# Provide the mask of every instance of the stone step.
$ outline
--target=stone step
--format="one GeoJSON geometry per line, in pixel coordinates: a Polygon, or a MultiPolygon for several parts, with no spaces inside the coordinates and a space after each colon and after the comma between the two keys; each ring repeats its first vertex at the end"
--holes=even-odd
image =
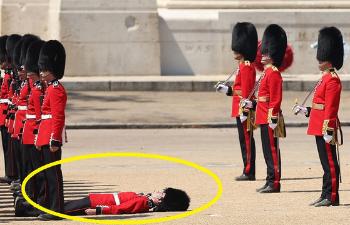
{"type": "Polygon", "coordinates": [[[246,1],[235,1],[227,0],[213,1],[191,0],[170,0],[160,6],[165,6],[165,8],[172,9],[350,9],[350,2],[346,1],[327,1],[321,0],[299,1],[291,0],[257,1],[250,0],[246,1]]]}

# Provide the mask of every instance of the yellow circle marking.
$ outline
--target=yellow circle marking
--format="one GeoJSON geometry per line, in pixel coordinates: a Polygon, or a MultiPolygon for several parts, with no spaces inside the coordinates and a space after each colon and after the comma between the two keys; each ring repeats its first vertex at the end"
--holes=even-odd
{"type": "Polygon", "coordinates": [[[217,202],[221,196],[223,191],[222,183],[218,176],[210,170],[195,163],[178,158],[163,155],[142,153],[130,152],[108,152],[110,153],[91,154],[72,157],[53,162],[45,165],[35,170],[28,175],[24,180],[22,186],[22,193],[27,202],[36,208],[42,211],[55,216],[71,220],[82,222],[100,224],[144,224],[157,223],[180,219],[196,214],[202,211],[207,209],[217,202]],[[38,173],[48,168],[61,164],[68,163],[81,160],[99,158],[105,158],[107,157],[127,157],[148,158],[157,159],[174,162],[175,163],[182,164],[186,166],[194,168],[206,174],[212,178],[216,182],[217,186],[217,190],[216,195],[212,200],[207,203],[202,205],[195,209],[174,215],[165,217],[149,219],[137,220],[102,220],[82,218],[82,217],[71,216],[53,211],[41,206],[30,199],[25,190],[26,185],[29,180],[38,173]]]}

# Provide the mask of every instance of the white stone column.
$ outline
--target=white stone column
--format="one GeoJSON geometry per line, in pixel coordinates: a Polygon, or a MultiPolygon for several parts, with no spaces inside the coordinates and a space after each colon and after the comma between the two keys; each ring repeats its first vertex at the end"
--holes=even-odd
{"type": "Polygon", "coordinates": [[[1,35],[8,34],[17,33],[21,34],[30,33],[35,34],[39,36],[43,39],[48,38],[48,7],[49,0],[3,0],[0,2],[1,16],[1,35]]]}
{"type": "Polygon", "coordinates": [[[74,75],[98,76],[109,75],[160,75],[160,53],[158,23],[157,4],[157,0],[59,0],[50,0],[50,35],[62,41],[66,48],[67,54],[66,75],[74,75]]]}

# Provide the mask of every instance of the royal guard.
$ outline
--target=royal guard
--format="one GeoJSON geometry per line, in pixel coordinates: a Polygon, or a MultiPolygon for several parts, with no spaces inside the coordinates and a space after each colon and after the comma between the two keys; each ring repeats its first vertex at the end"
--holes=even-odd
{"type": "MultiPolygon", "coordinates": [[[[35,136],[38,132],[38,128],[41,120],[41,101],[44,96],[44,88],[40,79],[38,64],[39,54],[42,47],[45,42],[41,40],[38,40],[31,43],[28,48],[24,65],[24,70],[26,71],[27,77],[30,81],[30,94],[28,100],[28,107],[26,114],[22,137],[23,150],[29,153],[30,160],[28,158],[29,164],[27,174],[37,169],[43,165],[42,158],[43,158],[42,151],[37,150],[34,144],[35,136]]],[[[46,207],[46,198],[45,189],[46,185],[40,185],[45,183],[45,178],[43,173],[38,173],[36,176],[30,179],[27,185],[28,189],[28,193],[32,194],[31,199],[40,205],[46,207]]],[[[37,210],[33,210],[24,213],[26,215],[37,216],[39,215],[37,210]]],[[[22,199],[16,199],[16,204],[19,201],[25,201],[22,199]]],[[[15,211],[17,215],[19,212],[15,211]]]]}
{"type": "MultiPolygon", "coordinates": [[[[3,113],[0,117],[0,123],[7,132],[7,137],[8,159],[10,159],[9,164],[9,169],[13,175],[14,174],[17,179],[20,175],[18,172],[17,159],[13,141],[11,137],[11,133],[9,131],[9,124],[10,118],[14,118],[13,109],[13,102],[12,102],[14,94],[15,78],[14,80],[15,74],[13,67],[13,57],[14,49],[17,43],[21,38],[21,36],[17,34],[13,34],[7,37],[6,44],[6,72],[5,76],[4,81],[7,80],[7,82],[3,82],[1,89],[2,101],[3,102],[2,109],[3,113]]],[[[12,184],[16,184],[19,183],[19,180],[12,180],[12,184]]]]}
{"type": "Polygon", "coordinates": [[[29,82],[30,82],[27,78],[26,72],[24,69],[24,65],[27,51],[29,44],[36,40],[40,39],[36,36],[27,34],[22,37],[22,39],[17,45],[14,52],[14,65],[17,71],[20,82],[20,84],[18,92],[19,92],[17,100],[14,124],[13,125],[13,131],[12,138],[17,139],[18,143],[21,161],[21,174],[20,178],[21,184],[24,179],[28,174],[29,168],[31,164],[29,163],[30,157],[29,158],[30,152],[23,149],[21,133],[22,133],[24,119],[25,119],[27,108],[27,102],[30,90],[29,82]]]}
{"type": "MultiPolygon", "coordinates": [[[[38,62],[41,78],[47,83],[47,87],[43,101],[41,119],[35,143],[37,149],[42,151],[43,157],[43,163],[47,164],[61,159],[61,147],[63,144],[64,138],[63,136],[65,124],[65,110],[67,98],[66,92],[63,85],[58,81],[63,77],[64,73],[66,56],[64,47],[61,43],[55,40],[51,40],[46,42],[41,49],[38,62]]],[[[62,172],[59,164],[44,171],[46,183],[48,187],[48,209],[61,213],[62,213],[64,209],[63,182],[62,172]]],[[[41,214],[38,218],[42,220],[51,220],[60,219],[60,218],[47,214],[41,214]]]]}
{"type": "Polygon", "coordinates": [[[316,140],[316,144],[319,156],[324,173],[323,177],[322,192],[320,197],[310,205],[317,207],[334,205],[335,206],[339,205],[339,187],[340,169],[337,157],[337,145],[342,144],[342,140],[338,142],[337,130],[341,130],[338,115],[339,106],[342,87],[340,79],[336,71],[340,69],[343,65],[344,51],[342,33],[335,27],[325,27],[319,31],[317,53],[317,58],[322,76],[313,89],[314,94],[311,107],[306,107],[303,105],[297,105],[293,108],[295,114],[301,113],[310,118],[308,127],[307,134],[315,136],[316,140]]]}
{"type": "Polygon", "coordinates": [[[256,71],[253,63],[257,54],[257,50],[258,38],[256,29],[253,24],[246,22],[237,23],[234,28],[232,34],[232,49],[234,58],[238,63],[238,67],[235,80],[233,86],[228,86],[224,83],[218,84],[216,90],[219,92],[225,93],[229,96],[233,96],[232,107],[232,117],[236,118],[239,138],[244,168],[241,176],[235,177],[237,181],[255,180],[255,157],[256,153],[255,146],[255,141],[253,136],[254,124],[253,118],[255,113],[253,105],[254,96],[253,89],[255,85],[256,75],[256,71]],[[244,107],[247,103],[248,105],[244,107]]]}
{"type": "MultiPolygon", "coordinates": [[[[266,183],[260,188],[256,190],[261,193],[269,193],[280,192],[281,162],[280,158],[279,139],[281,137],[285,137],[285,131],[284,122],[281,109],[282,95],[282,77],[279,68],[282,64],[284,58],[287,45],[287,37],[283,28],[275,24],[271,24],[265,29],[262,41],[261,52],[262,56],[261,63],[264,64],[264,72],[259,80],[255,124],[260,125],[261,133],[261,137],[263,152],[267,168],[266,183]]],[[[252,105],[249,101],[246,105],[252,105]]]]}
{"type": "Polygon", "coordinates": [[[17,179],[17,175],[14,170],[13,159],[11,159],[12,155],[8,146],[8,134],[7,129],[5,126],[5,121],[7,113],[7,109],[9,102],[8,96],[10,81],[11,83],[11,75],[9,69],[8,71],[8,66],[6,52],[6,42],[8,37],[9,36],[5,35],[0,37],[0,53],[1,73],[2,81],[1,85],[0,100],[0,124],[2,139],[2,143],[4,155],[5,169],[5,176],[0,178],[0,183],[6,183],[10,184],[13,181],[17,179]]]}

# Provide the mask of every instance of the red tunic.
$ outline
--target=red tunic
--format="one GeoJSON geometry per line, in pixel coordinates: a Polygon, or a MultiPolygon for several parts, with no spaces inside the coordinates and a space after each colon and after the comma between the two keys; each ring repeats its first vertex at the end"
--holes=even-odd
{"type": "Polygon", "coordinates": [[[14,131],[12,137],[15,138],[19,138],[19,135],[23,126],[23,121],[25,118],[26,113],[27,109],[27,101],[29,93],[29,85],[27,80],[23,80],[25,81],[22,81],[21,86],[20,93],[17,100],[17,110],[15,114],[14,127],[14,131]]]}
{"type": "Polygon", "coordinates": [[[39,126],[38,133],[35,144],[36,146],[40,146],[49,145],[52,140],[57,141],[63,144],[62,139],[62,134],[64,130],[65,122],[65,110],[67,99],[66,91],[60,82],[56,80],[48,83],[48,86],[45,92],[43,103],[41,108],[42,114],[42,118],[41,122],[39,126]]]}
{"type": "Polygon", "coordinates": [[[11,76],[9,73],[5,73],[2,84],[1,85],[1,91],[0,96],[1,100],[0,107],[0,126],[6,125],[5,124],[5,122],[7,114],[8,103],[5,103],[9,101],[8,99],[9,97],[9,90],[10,86],[11,76]]]}
{"type": "MultiPolygon", "coordinates": [[[[246,99],[247,98],[254,87],[256,78],[256,71],[254,66],[248,61],[244,61],[246,62],[241,62],[239,65],[239,69],[236,76],[234,83],[232,87],[233,92],[232,111],[232,117],[236,117],[239,116],[239,104],[242,98],[246,99]]],[[[254,97],[252,95],[251,101],[254,97]]]]}
{"type": "MultiPolygon", "coordinates": [[[[14,108],[10,110],[8,110],[8,115],[10,115],[9,119],[5,122],[5,127],[6,125],[8,129],[8,133],[12,134],[13,132],[13,128],[14,118],[16,110],[14,108]]],[[[13,103],[11,104],[15,106],[17,103],[18,96],[14,89],[14,80],[12,80],[9,91],[9,100],[13,103]]]]}
{"type": "Polygon", "coordinates": [[[132,192],[118,192],[120,193],[104,194],[89,194],[91,204],[91,208],[96,208],[96,206],[102,206],[102,214],[122,214],[141,213],[148,212],[150,208],[149,203],[149,199],[146,195],[139,194],[132,192]]]}
{"type": "Polygon", "coordinates": [[[327,129],[332,130],[336,130],[338,127],[338,111],[340,102],[340,98],[342,87],[341,82],[338,76],[335,72],[324,72],[322,78],[316,86],[314,96],[312,102],[314,106],[316,104],[320,107],[311,107],[310,118],[307,133],[309,135],[322,136],[327,129]]]}
{"type": "Polygon", "coordinates": [[[32,86],[30,94],[28,101],[28,106],[25,123],[24,126],[22,140],[23,144],[34,144],[35,134],[35,129],[37,133],[37,131],[41,118],[41,104],[40,99],[43,94],[43,88],[39,80],[32,85],[32,86]]]}
{"type": "Polygon", "coordinates": [[[257,125],[263,124],[267,124],[271,121],[271,117],[277,117],[281,111],[282,93],[282,85],[283,81],[280,73],[276,67],[272,66],[266,68],[264,72],[263,77],[260,82],[258,93],[256,113],[256,119],[255,121],[257,125]]]}

